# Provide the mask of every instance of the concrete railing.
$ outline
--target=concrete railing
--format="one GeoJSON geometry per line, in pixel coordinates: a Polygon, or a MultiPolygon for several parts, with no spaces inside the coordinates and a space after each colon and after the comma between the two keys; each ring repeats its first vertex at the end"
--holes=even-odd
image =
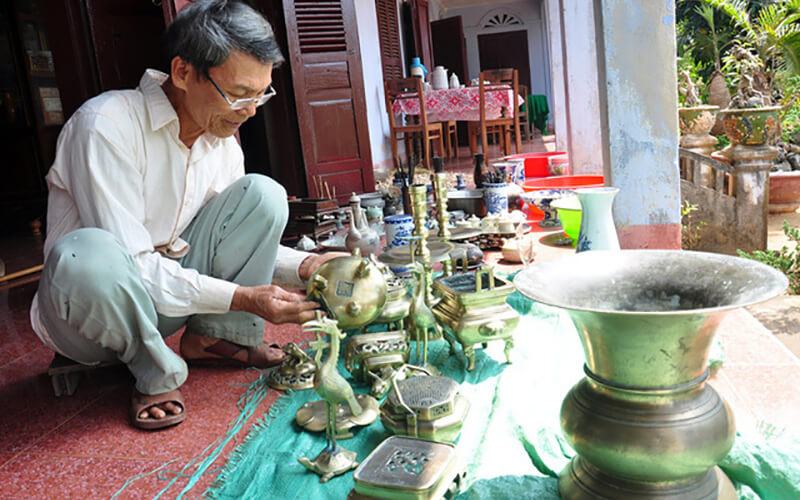
{"type": "MultiPolygon", "coordinates": [[[[698,208],[688,216],[689,232],[699,227],[699,237],[692,249],[731,254],[736,254],[737,248],[749,252],[756,249],[766,249],[767,231],[769,172],[778,150],[769,146],[746,146],[738,145],[730,150],[730,164],[681,148],[679,150],[682,200],[687,200],[698,208]]],[[[687,224],[687,216],[682,223],[687,224]]]]}

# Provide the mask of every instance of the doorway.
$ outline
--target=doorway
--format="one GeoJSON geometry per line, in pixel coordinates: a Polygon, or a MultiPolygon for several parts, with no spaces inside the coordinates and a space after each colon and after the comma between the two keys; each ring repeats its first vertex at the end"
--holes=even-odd
{"type": "Polygon", "coordinates": [[[506,68],[514,68],[518,70],[519,76],[519,85],[525,85],[531,91],[530,65],[527,30],[522,30],[497,33],[478,35],[478,43],[480,70],[506,68]]]}

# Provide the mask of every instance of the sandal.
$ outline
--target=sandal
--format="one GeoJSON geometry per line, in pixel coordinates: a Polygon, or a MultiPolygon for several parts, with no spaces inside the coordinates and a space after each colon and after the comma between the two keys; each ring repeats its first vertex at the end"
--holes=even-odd
{"type": "Polygon", "coordinates": [[[156,395],[146,395],[134,389],[131,401],[130,414],[131,424],[135,427],[146,430],[154,430],[166,428],[181,423],[185,418],[186,413],[184,401],[181,393],[178,389],[168,392],[156,395]],[[143,411],[148,410],[152,407],[169,402],[179,405],[182,411],[178,414],[172,414],[165,410],[166,416],[160,419],[152,418],[143,418],[139,416],[143,411]]]}
{"type": "MultiPolygon", "coordinates": [[[[214,356],[193,358],[185,355],[182,337],[181,348],[181,354],[187,362],[195,365],[216,366],[238,366],[262,368],[267,368],[279,365],[287,357],[278,344],[263,344],[256,346],[242,346],[220,338],[213,344],[203,349],[203,352],[214,356]],[[240,351],[245,351],[247,355],[247,361],[235,358],[240,351]]],[[[183,334],[185,339],[187,334],[183,334]]]]}

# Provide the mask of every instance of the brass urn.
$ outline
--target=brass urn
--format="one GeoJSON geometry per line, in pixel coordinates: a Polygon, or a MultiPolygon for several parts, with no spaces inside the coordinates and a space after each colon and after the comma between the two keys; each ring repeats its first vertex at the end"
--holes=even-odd
{"type": "Polygon", "coordinates": [[[588,251],[555,261],[533,265],[515,278],[514,285],[526,296],[538,302],[566,309],[574,322],[584,348],[586,377],[573,387],[561,406],[561,426],[566,439],[578,454],[559,476],[559,490],[563,499],[587,499],[591,498],[680,500],[699,499],[734,499],[736,495],[729,480],[715,465],[725,457],[733,445],[735,433],[734,417],[729,407],[713,388],[707,384],[709,350],[716,330],[727,311],[776,297],[789,283],[782,273],[761,263],[727,255],[696,252],[660,250],[588,251]]]}

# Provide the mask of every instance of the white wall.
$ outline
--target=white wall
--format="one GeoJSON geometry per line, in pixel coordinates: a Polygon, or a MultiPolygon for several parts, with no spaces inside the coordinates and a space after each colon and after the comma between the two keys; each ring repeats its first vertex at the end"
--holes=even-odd
{"type": "Polygon", "coordinates": [[[478,35],[525,29],[527,33],[531,74],[530,79],[532,87],[529,91],[533,94],[546,94],[551,108],[552,108],[549,62],[548,56],[546,24],[543,14],[542,0],[523,0],[515,2],[496,4],[488,2],[483,5],[470,7],[442,9],[437,3],[435,8],[430,8],[432,20],[461,15],[463,24],[466,42],[467,60],[469,79],[478,77],[480,69],[478,46],[478,35]],[[505,12],[514,15],[523,22],[523,26],[516,25],[505,28],[481,29],[481,23],[486,16],[495,12],[505,12]],[[437,13],[437,17],[432,16],[437,13]]]}
{"type": "Polygon", "coordinates": [[[391,168],[391,149],[389,141],[389,126],[385,103],[383,84],[383,77],[376,8],[374,0],[354,0],[357,21],[367,112],[372,162],[374,169],[382,169],[391,168]]]}

